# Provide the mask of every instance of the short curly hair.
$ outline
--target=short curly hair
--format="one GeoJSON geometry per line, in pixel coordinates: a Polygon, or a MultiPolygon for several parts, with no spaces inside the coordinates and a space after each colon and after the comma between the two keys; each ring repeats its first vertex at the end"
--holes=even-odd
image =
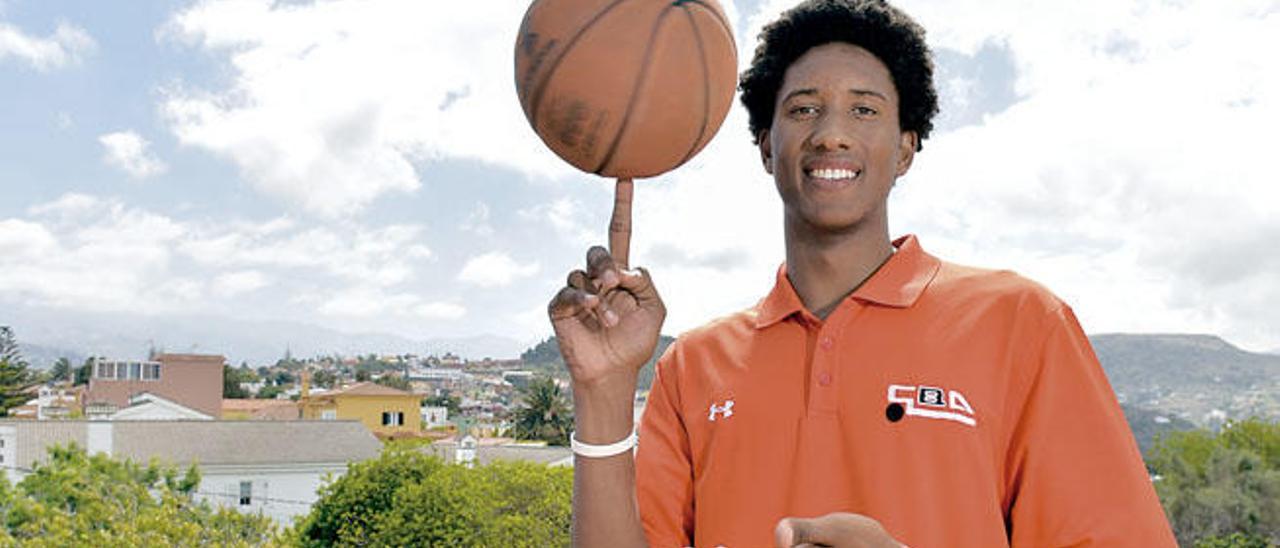
{"type": "Polygon", "coordinates": [[[887,66],[899,96],[898,126],[917,135],[917,151],[933,127],[933,117],[938,113],[938,101],[933,82],[933,65],[930,51],[926,45],[924,29],[903,12],[881,0],[805,0],[762,29],[750,68],[742,73],[740,80],[741,100],[749,114],[749,128],[757,145],[764,129],[771,127],[777,96],[787,68],[810,49],[832,42],[844,42],[864,48],[887,66]]]}

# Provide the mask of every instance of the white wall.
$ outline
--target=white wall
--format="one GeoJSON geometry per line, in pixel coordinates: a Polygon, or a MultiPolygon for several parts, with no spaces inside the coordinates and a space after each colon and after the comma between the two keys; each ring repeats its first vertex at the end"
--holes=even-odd
{"type": "Polygon", "coordinates": [[[0,426],[0,466],[5,472],[11,484],[15,484],[20,480],[22,476],[16,468],[17,462],[17,438],[16,427],[12,426],[0,426]]]}
{"type": "Polygon", "coordinates": [[[307,514],[318,499],[317,491],[324,482],[326,475],[332,473],[335,479],[346,471],[346,464],[316,465],[301,465],[283,466],[227,466],[209,465],[201,466],[202,480],[197,490],[197,499],[233,508],[245,513],[260,513],[272,518],[282,525],[289,525],[292,519],[307,514]],[[251,505],[241,506],[239,502],[240,481],[253,481],[251,505]]]}

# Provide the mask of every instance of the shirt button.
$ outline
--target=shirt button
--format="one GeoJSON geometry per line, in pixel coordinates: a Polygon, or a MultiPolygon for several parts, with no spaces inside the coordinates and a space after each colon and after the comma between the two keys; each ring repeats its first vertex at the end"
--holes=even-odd
{"type": "Polygon", "coordinates": [[[820,386],[829,386],[831,382],[831,375],[826,372],[821,372],[818,377],[818,382],[820,386]]]}
{"type": "Polygon", "coordinates": [[[833,345],[833,340],[829,337],[825,337],[820,341],[820,345],[823,350],[830,350],[833,345]]]}

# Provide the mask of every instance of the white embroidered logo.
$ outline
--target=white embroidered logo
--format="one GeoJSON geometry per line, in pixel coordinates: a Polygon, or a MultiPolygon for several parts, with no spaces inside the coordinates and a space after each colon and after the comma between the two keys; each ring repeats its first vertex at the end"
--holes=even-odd
{"type": "Polygon", "coordinates": [[[734,400],[730,399],[724,402],[724,404],[719,406],[714,403],[710,404],[709,415],[709,421],[715,421],[718,413],[721,414],[723,419],[727,419],[733,415],[734,400]]]}
{"type": "MultiPolygon", "coordinates": [[[[891,405],[900,404],[903,410],[896,414],[954,421],[971,426],[976,426],[975,413],[966,399],[959,391],[926,386],[889,385],[887,395],[887,399],[891,405]]],[[[891,408],[890,415],[895,412],[891,408]]]]}

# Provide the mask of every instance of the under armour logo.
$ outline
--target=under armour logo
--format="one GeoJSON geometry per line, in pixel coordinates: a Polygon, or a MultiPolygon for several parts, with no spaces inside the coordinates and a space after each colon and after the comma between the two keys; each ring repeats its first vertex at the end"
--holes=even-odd
{"type": "Polygon", "coordinates": [[[720,413],[725,420],[733,415],[733,411],[734,401],[730,399],[725,401],[724,405],[717,405],[713,402],[710,406],[709,411],[709,421],[715,421],[718,413],[720,413]]]}

